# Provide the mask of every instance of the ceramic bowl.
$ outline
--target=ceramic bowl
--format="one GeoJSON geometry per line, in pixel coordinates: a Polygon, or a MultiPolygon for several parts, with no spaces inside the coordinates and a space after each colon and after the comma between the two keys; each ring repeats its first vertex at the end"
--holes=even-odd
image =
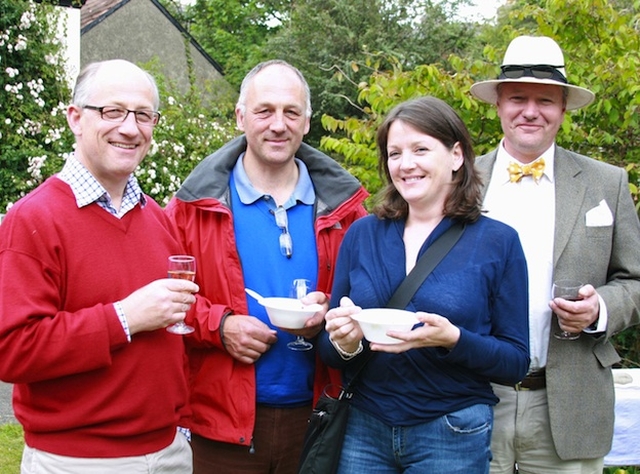
{"type": "Polygon", "coordinates": [[[386,335],[387,331],[410,331],[414,326],[420,322],[416,317],[415,313],[404,310],[387,308],[373,308],[369,309],[364,309],[359,313],[350,316],[358,322],[363,332],[365,338],[370,342],[385,344],[393,344],[401,342],[400,340],[386,335]]]}
{"type": "Polygon", "coordinates": [[[289,329],[300,329],[304,327],[305,322],[317,312],[322,310],[322,306],[318,304],[314,304],[305,306],[298,299],[281,297],[266,297],[259,301],[265,308],[270,321],[274,326],[289,329]]]}

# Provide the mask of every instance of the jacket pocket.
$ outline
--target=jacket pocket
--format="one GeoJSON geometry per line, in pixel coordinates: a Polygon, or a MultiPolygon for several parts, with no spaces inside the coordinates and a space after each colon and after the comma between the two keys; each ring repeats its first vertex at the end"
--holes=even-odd
{"type": "Polygon", "coordinates": [[[604,344],[596,344],[593,349],[593,352],[599,362],[603,368],[611,367],[622,360],[611,343],[608,342],[604,344]]]}

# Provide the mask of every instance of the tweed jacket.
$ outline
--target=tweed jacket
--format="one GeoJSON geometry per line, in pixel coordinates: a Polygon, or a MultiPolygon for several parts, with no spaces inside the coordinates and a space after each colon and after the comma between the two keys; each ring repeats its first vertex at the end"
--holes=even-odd
{"type": "MultiPolygon", "coordinates": [[[[640,224],[629,190],[627,173],[623,169],[556,147],[554,166],[556,202],[553,266],[553,279],[575,278],[593,285],[605,303],[608,311],[608,323],[606,332],[595,336],[584,334],[576,341],[560,341],[550,335],[546,373],[548,402],[552,436],[559,458],[566,460],[604,457],[611,449],[614,419],[614,391],[611,368],[620,359],[610,341],[612,336],[630,326],[640,322],[640,224]],[[604,199],[613,215],[613,224],[604,226],[587,226],[585,214],[604,199]]],[[[494,150],[476,159],[476,165],[486,184],[490,178],[498,150],[494,150]]],[[[559,331],[557,319],[552,318],[551,332],[559,331]]]]}

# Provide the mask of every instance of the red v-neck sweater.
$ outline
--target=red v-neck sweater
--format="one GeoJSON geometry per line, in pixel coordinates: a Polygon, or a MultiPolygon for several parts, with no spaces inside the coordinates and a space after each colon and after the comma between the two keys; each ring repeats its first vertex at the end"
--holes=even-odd
{"type": "Polygon", "coordinates": [[[182,337],[160,330],[136,334],[128,341],[112,304],[140,287],[167,275],[167,256],[181,251],[161,208],[149,197],[145,208],[137,206],[119,220],[94,203],[79,210],[69,186],[53,176],[9,210],[0,228],[0,379],[15,384],[13,403],[16,417],[24,427],[25,441],[29,446],[56,454],[79,457],[117,457],[147,454],[168,446],[173,440],[180,415],[186,402],[185,357],[182,337]]]}

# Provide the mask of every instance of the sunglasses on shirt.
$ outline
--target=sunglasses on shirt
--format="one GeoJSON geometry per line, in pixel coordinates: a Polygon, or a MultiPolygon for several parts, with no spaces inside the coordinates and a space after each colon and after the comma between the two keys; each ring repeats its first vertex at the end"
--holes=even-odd
{"type": "Polygon", "coordinates": [[[518,65],[503,65],[501,68],[501,73],[498,79],[517,79],[525,76],[530,77],[534,77],[538,79],[552,79],[564,83],[568,83],[566,77],[557,69],[565,67],[563,66],[541,65],[522,66],[518,65]]]}

